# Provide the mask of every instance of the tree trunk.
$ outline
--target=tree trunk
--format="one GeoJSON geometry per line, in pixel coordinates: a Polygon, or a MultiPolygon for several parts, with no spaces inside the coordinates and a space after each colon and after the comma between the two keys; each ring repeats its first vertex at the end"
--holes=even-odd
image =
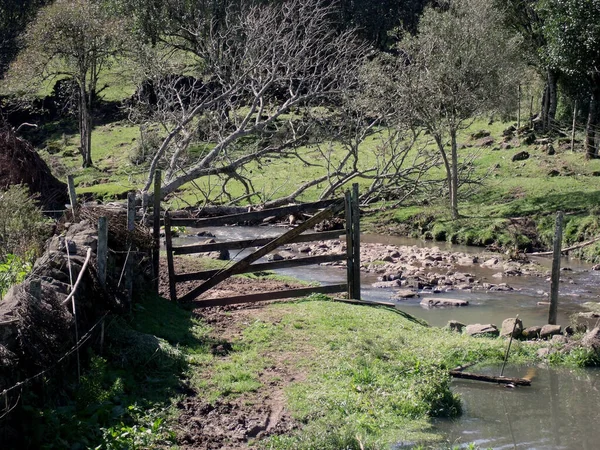
{"type": "Polygon", "coordinates": [[[598,154],[596,142],[598,135],[597,127],[598,125],[598,110],[600,98],[600,79],[593,79],[592,82],[591,95],[590,99],[588,117],[586,126],[585,149],[587,159],[597,158],[598,154]]]}
{"type": "Polygon", "coordinates": [[[91,149],[91,131],[92,125],[91,104],[84,86],[80,86],[79,105],[80,150],[82,157],[82,167],[85,168],[92,166],[91,149]]]}
{"type": "Polygon", "coordinates": [[[546,82],[543,95],[542,104],[542,123],[543,131],[546,132],[550,130],[555,119],[557,107],[557,85],[558,79],[557,74],[554,70],[548,69],[546,75],[546,82]]]}
{"type": "MultiPolygon", "coordinates": [[[[449,160],[446,152],[443,145],[442,141],[442,137],[438,135],[434,135],[434,137],[442,158],[446,172],[446,177],[448,185],[451,210],[452,218],[455,219],[458,217],[458,213],[457,208],[454,207],[456,198],[454,187],[453,179],[454,177],[452,165],[449,160]]],[[[455,155],[452,155],[453,160],[455,155]]]]}
{"type": "Polygon", "coordinates": [[[451,171],[450,196],[452,219],[454,220],[459,218],[458,207],[458,154],[457,139],[456,130],[451,130],[451,160],[452,158],[451,171]]]}

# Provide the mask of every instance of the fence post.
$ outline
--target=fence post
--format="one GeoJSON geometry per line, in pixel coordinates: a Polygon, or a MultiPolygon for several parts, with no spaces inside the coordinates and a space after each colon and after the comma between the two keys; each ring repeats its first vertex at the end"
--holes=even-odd
{"type": "Polygon", "coordinates": [[[41,280],[39,279],[35,279],[30,281],[29,290],[32,300],[33,298],[34,304],[39,304],[41,300],[41,280]]]}
{"type": "Polygon", "coordinates": [[[353,269],[354,273],[353,277],[354,287],[354,299],[360,300],[361,296],[360,267],[360,221],[359,198],[359,188],[358,183],[354,183],[352,193],[352,216],[353,248],[353,269]]]}
{"type": "Polygon", "coordinates": [[[100,283],[104,288],[106,284],[107,268],[108,246],[108,229],[107,218],[103,216],[98,219],[98,233],[97,256],[97,263],[98,277],[100,283]]]}
{"type": "Polygon", "coordinates": [[[153,266],[154,288],[157,294],[159,291],[160,247],[160,205],[161,197],[160,199],[161,191],[161,170],[156,170],[154,177],[154,199],[153,222],[153,235],[154,239],[153,260],[153,266]]]}
{"type": "Polygon", "coordinates": [[[74,220],[75,219],[76,209],[77,204],[76,193],[74,183],[74,179],[73,175],[68,175],[67,179],[68,183],[68,190],[71,208],[73,216],[74,220]]]}
{"type": "Polygon", "coordinates": [[[353,257],[354,251],[352,227],[353,222],[352,217],[353,208],[352,207],[352,196],[350,191],[345,191],[345,218],[346,236],[347,258],[347,273],[348,295],[349,299],[355,299],[354,290],[354,276],[353,257]]]}
{"type": "Polygon", "coordinates": [[[135,192],[129,192],[127,199],[127,214],[128,248],[127,261],[126,259],[125,285],[128,299],[131,308],[131,304],[133,293],[133,271],[134,263],[132,234],[135,228],[135,224],[136,208],[135,209],[136,196],[135,192]]]}
{"type": "Polygon", "coordinates": [[[521,125],[521,85],[519,82],[518,87],[518,105],[517,124],[517,129],[520,129],[521,125]]]}
{"type": "Polygon", "coordinates": [[[557,321],[557,315],[558,299],[560,276],[560,264],[562,239],[563,217],[563,212],[559,211],[556,217],[554,241],[554,246],[552,266],[551,285],[549,315],[548,323],[555,325],[557,321]]]}
{"type": "Polygon", "coordinates": [[[164,217],[165,241],[167,262],[169,279],[169,283],[170,297],[172,301],[177,301],[174,264],[172,249],[172,234],[171,230],[170,217],[168,211],[166,211],[164,217]]]}
{"type": "Polygon", "coordinates": [[[571,142],[571,146],[570,148],[572,153],[574,150],[575,133],[576,127],[577,105],[577,101],[574,102],[573,116],[572,125],[571,142]]]}

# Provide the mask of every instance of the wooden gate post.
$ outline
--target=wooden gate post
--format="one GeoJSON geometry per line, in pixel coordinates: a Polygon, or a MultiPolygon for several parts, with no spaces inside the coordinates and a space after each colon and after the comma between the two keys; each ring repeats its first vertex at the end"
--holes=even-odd
{"type": "Polygon", "coordinates": [[[166,211],[164,218],[165,240],[166,251],[168,271],[169,279],[169,283],[170,297],[172,301],[177,301],[174,264],[173,258],[172,243],[172,236],[170,218],[168,211],[166,211]]]}
{"type": "Polygon", "coordinates": [[[133,254],[134,254],[132,234],[135,228],[135,223],[136,207],[135,209],[136,196],[136,192],[129,192],[127,199],[127,221],[128,241],[127,243],[128,253],[126,257],[125,280],[125,284],[128,300],[131,305],[133,294],[133,277],[134,259],[133,254]]]}
{"type": "Polygon", "coordinates": [[[347,258],[346,257],[347,271],[348,299],[355,299],[354,288],[354,284],[353,280],[354,274],[353,261],[354,249],[353,240],[354,236],[352,232],[352,214],[353,210],[352,205],[352,195],[350,191],[345,191],[345,220],[346,236],[347,258]]]}
{"type": "Polygon", "coordinates": [[[70,201],[71,211],[74,219],[75,221],[76,215],[76,211],[77,203],[76,192],[74,184],[74,179],[73,175],[68,175],[67,179],[68,183],[68,192],[70,201]]]}
{"type": "Polygon", "coordinates": [[[560,276],[560,263],[562,239],[563,217],[563,212],[559,211],[556,217],[554,243],[554,248],[552,265],[551,286],[550,298],[549,315],[548,323],[555,325],[557,321],[557,315],[558,299],[560,276]]]}
{"type": "Polygon", "coordinates": [[[361,296],[360,267],[360,221],[359,198],[359,187],[358,183],[354,183],[352,193],[352,217],[353,249],[353,272],[354,295],[353,299],[360,300],[361,296]]]}
{"type": "Polygon", "coordinates": [[[161,170],[156,170],[154,177],[154,200],[153,223],[153,236],[154,240],[153,259],[153,266],[154,288],[157,294],[159,291],[159,279],[160,259],[159,261],[160,253],[160,212],[161,190],[161,170]]]}
{"type": "Polygon", "coordinates": [[[101,285],[105,287],[106,283],[107,271],[108,243],[108,229],[107,218],[103,216],[98,219],[98,232],[97,255],[97,262],[98,278],[101,285]]]}

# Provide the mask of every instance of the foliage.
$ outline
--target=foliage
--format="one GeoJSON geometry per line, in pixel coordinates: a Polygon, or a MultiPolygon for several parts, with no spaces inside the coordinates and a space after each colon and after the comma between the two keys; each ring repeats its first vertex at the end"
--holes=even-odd
{"type": "Polygon", "coordinates": [[[43,240],[46,234],[45,218],[36,203],[35,198],[31,197],[27,188],[19,185],[14,185],[6,191],[0,193],[0,262],[7,261],[7,255],[14,254],[13,261],[17,266],[33,262],[40,252],[43,240]]]}
{"type": "Polygon", "coordinates": [[[27,24],[35,15],[38,9],[49,3],[49,0],[3,0],[0,4],[0,79],[3,76],[9,64],[18,52],[19,48],[18,36],[23,30],[27,24]]]}
{"type": "Polygon", "coordinates": [[[71,92],[78,106],[79,129],[80,133],[80,151],[82,155],[84,167],[91,166],[91,137],[93,104],[101,90],[98,86],[99,74],[111,64],[122,49],[125,36],[125,20],[107,15],[98,2],[91,0],[58,0],[41,9],[35,20],[28,26],[23,38],[26,46],[11,66],[7,76],[8,82],[15,90],[24,89],[36,92],[40,83],[66,78],[74,83],[71,92]]]}
{"type": "Polygon", "coordinates": [[[458,204],[459,172],[457,133],[466,127],[474,118],[498,109],[505,102],[513,98],[510,93],[514,91],[511,87],[516,71],[516,61],[514,55],[516,40],[501,27],[501,14],[489,2],[480,0],[459,0],[448,3],[447,8],[438,9],[430,8],[426,9],[419,23],[417,35],[405,37],[398,45],[398,57],[382,55],[374,79],[380,84],[381,102],[394,102],[396,106],[396,121],[414,129],[425,129],[433,138],[444,163],[453,219],[458,218],[458,204]]]}
{"type": "Polygon", "coordinates": [[[0,301],[10,287],[22,282],[30,271],[32,266],[28,260],[21,259],[17,255],[9,254],[5,255],[4,262],[0,262],[0,301]]]}

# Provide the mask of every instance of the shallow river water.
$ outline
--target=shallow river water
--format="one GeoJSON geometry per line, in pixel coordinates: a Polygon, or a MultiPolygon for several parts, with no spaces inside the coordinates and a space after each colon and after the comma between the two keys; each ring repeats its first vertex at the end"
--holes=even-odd
{"type": "MultiPolygon", "coordinates": [[[[549,368],[544,366],[533,367],[508,366],[505,375],[521,377],[533,370],[535,374],[531,387],[512,389],[484,383],[453,379],[453,390],[461,395],[463,402],[463,415],[455,421],[435,421],[435,429],[446,437],[448,444],[461,446],[473,443],[480,448],[507,449],[600,449],[600,370],[573,370],[549,368]]],[[[537,306],[537,302],[547,300],[541,292],[550,291],[550,282],[544,277],[511,277],[500,280],[515,288],[512,292],[458,291],[435,295],[468,300],[470,306],[458,308],[422,308],[418,298],[398,301],[398,308],[425,320],[433,326],[444,326],[451,318],[466,323],[492,323],[500,326],[504,319],[518,314],[525,326],[542,325],[547,322],[548,308],[537,306]]],[[[560,266],[572,269],[562,273],[558,321],[563,326],[569,325],[569,315],[582,310],[581,303],[600,300],[600,272],[591,270],[589,265],[565,258],[560,266]]],[[[321,266],[310,266],[276,271],[305,280],[318,281],[324,284],[345,282],[345,270],[339,267],[321,266]]],[[[361,242],[403,246],[438,247],[442,250],[480,254],[482,249],[426,242],[407,238],[371,235],[364,235],[361,242]]],[[[266,227],[221,227],[210,230],[218,240],[245,239],[282,235],[282,229],[266,227]]],[[[376,274],[363,274],[361,296],[365,300],[389,300],[394,290],[372,288],[371,284],[377,280],[376,274]]],[[[485,281],[498,282],[492,278],[494,271],[477,265],[460,270],[468,272],[485,281]]],[[[186,237],[174,242],[176,246],[207,239],[186,237]]],[[[479,373],[500,374],[498,367],[476,368],[479,373]]],[[[232,258],[241,258],[248,253],[231,251],[232,258]]],[[[550,259],[538,258],[540,264],[550,267],[550,259]]],[[[412,446],[399,444],[397,448],[409,448],[412,446]]]]}

